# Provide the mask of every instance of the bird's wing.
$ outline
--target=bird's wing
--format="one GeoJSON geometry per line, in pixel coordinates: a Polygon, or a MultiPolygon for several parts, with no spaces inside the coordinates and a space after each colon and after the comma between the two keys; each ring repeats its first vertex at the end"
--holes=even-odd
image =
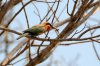
{"type": "Polygon", "coordinates": [[[44,32],[45,31],[45,27],[41,26],[34,26],[24,31],[24,33],[29,33],[31,35],[35,35],[35,36],[40,34],[44,32]]]}
{"type": "Polygon", "coordinates": [[[29,34],[27,33],[20,35],[17,39],[17,40],[23,37],[25,37],[29,34]]]}

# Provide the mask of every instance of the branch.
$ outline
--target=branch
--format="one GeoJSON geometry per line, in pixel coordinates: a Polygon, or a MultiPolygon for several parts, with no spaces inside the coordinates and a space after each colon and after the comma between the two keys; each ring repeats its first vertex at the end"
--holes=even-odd
{"type": "MultiPolygon", "coordinates": [[[[8,55],[8,57],[7,57],[3,60],[2,65],[5,65],[11,62],[8,62],[14,58],[14,54],[16,54],[16,53],[24,44],[25,43],[21,43],[24,41],[27,42],[26,38],[25,40],[24,40],[18,44],[8,55]],[[10,59],[8,61],[8,59],[10,55],[10,59]]],[[[66,19],[62,21],[58,22],[60,23],[55,23],[54,26],[57,27],[58,27],[70,21],[70,18],[69,18],[67,19],[66,19]]],[[[23,34],[18,32],[17,32],[10,29],[5,28],[1,28],[1,30],[4,30],[9,31],[16,34],[21,35],[23,34]]]]}
{"type": "MultiPolygon", "coordinates": [[[[74,38],[62,39],[51,39],[39,38],[36,37],[32,38],[31,36],[27,36],[27,38],[28,38],[41,41],[78,41],[87,40],[92,38],[96,38],[100,36],[100,35],[96,35],[98,36],[87,37],[89,38],[84,38],[78,39],[80,38],[74,38]]],[[[0,30],[8,31],[12,33],[19,34],[17,35],[21,35],[23,34],[16,31],[9,29],[5,28],[1,28],[0,26],[0,30]]],[[[82,33],[83,36],[84,32],[86,33],[88,30],[97,29],[95,28],[100,28],[100,26],[96,27],[95,27],[87,30],[82,33]]]]}
{"type": "Polygon", "coordinates": [[[21,35],[23,34],[16,31],[6,28],[0,27],[0,30],[2,30],[14,33],[20,35],[21,35]]]}
{"type": "MultiPolygon", "coordinates": [[[[46,59],[46,57],[50,56],[49,55],[56,46],[58,45],[59,41],[52,41],[51,44],[44,49],[40,52],[39,56],[36,56],[36,57],[32,59],[33,60],[26,65],[27,66],[35,65],[34,66],[37,64],[41,63],[42,62],[46,59]]],[[[60,38],[64,38],[65,35],[65,33],[67,38],[76,28],[77,27],[79,26],[76,24],[74,24],[74,22],[70,22],[64,29],[60,34],[59,37],[55,38],[57,39],[60,38]]],[[[81,20],[79,18],[77,21],[77,17],[75,20],[76,23],[76,21],[81,24],[79,24],[79,25],[83,24],[78,21],[81,20]]],[[[95,9],[92,9],[93,12],[97,9],[98,5],[93,8],[95,9]]],[[[87,18],[91,15],[94,13],[91,13],[87,18]]],[[[84,21],[86,21],[85,19],[84,21]]],[[[84,13],[83,12],[83,14],[84,14],[84,13]]],[[[84,23],[84,22],[83,21],[83,23],[84,23]]]]}
{"type": "Polygon", "coordinates": [[[9,0],[11,1],[7,2],[1,10],[0,13],[0,22],[1,24],[2,20],[7,12],[16,5],[20,2],[22,1],[20,0],[9,0]]]}
{"type": "MultiPolygon", "coordinates": [[[[32,62],[31,63],[35,63],[35,66],[36,64],[41,63],[45,56],[47,56],[49,52],[52,50],[52,48],[54,48],[55,46],[57,46],[58,41],[55,42],[54,41],[52,42],[52,46],[47,47],[46,49],[42,50],[42,52],[39,54],[40,55],[40,59],[38,57],[36,57],[32,59],[32,62]],[[43,53],[45,53],[43,54],[43,53]],[[36,63],[35,62],[36,62],[36,63]]],[[[68,23],[70,22],[70,18],[65,20],[54,25],[54,26],[58,27],[66,23],[68,23]]],[[[13,49],[14,51],[17,48],[17,49],[21,49],[19,47],[22,47],[23,46],[23,43],[19,44],[13,49]],[[18,48],[17,46],[19,46],[18,48]]],[[[10,52],[9,55],[11,56],[11,59],[12,59],[15,53],[18,52],[17,51],[13,53],[13,51],[10,52]],[[13,53],[13,54],[12,54],[13,53]]],[[[4,65],[8,63],[8,61],[7,61],[7,57],[4,60],[3,62],[4,63],[4,65]],[[7,62],[6,62],[7,61],[7,62]]],[[[72,34],[73,30],[71,31],[72,34]]],[[[86,19],[84,21],[86,21],[86,19]]],[[[19,33],[18,35],[20,35],[19,33]]],[[[77,29],[75,28],[75,29],[77,29]]],[[[97,5],[97,4],[96,4],[97,5]]],[[[89,17],[89,16],[88,17],[89,17]]],[[[70,33],[70,32],[69,33],[70,33]]],[[[68,36],[68,35],[67,35],[68,36]]],[[[24,40],[23,40],[24,41],[24,40]]],[[[10,62],[9,62],[10,63],[10,62]]],[[[29,64],[30,64],[30,63],[29,64]]]]}
{"type": "Polygon", "coordinates": [[[88,32],[88,31],[96,29],[100,29],[100,26],[95,26],[97,27],[93,27],[86,30],[82,33],[80,34],[78,38],[82,37],[82,36],[88,32]]]}

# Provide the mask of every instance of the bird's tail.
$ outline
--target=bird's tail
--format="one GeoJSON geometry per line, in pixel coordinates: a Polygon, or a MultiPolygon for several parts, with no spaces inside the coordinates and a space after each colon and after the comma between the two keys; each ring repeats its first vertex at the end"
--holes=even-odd
{"type": "Polygon", "coordinates": [[[17,40],[23,37],[25,37],[29,35],[29,33],[25,33],[21,35],[17,38],[17,40]]]}

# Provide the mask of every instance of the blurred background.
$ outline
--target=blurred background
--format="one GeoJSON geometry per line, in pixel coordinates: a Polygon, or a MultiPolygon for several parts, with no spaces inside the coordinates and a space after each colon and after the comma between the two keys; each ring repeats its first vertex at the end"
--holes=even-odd
{"type": "MultiPolygon", "coordinates": [[[[29,53],[31,53],[31,55],[33,58],[35,57],[37,53],[37,49],[38,49],[40,44],[42,43],[43,46],[41,46],[40,51],[50,44],[50,42],[49,41],[45,41],[33,40],[29,40],[30,43],[34,42],[34,44],[30,47],[30,51],[27,49],[24,50],[21,54],[17,56],[17,54],[21,52],[25,47],[28,43],[28,40],[25,37],[18,40],[15,39],[18,37],[19,37],[19,35],[9,31],[3,29],[3,31],[1,28],[6,28],[21,33],[26,29],[27,29],[33,26],[41,23],[47,21],[53,25],[56,25],[62,23],[62,25],[56,27],[59,29],[59,33],[61,33],[63,30],[68,24],[70,22],[69,18],[71,18],[71,14],[74,8],[76,2],[77,2],[74,14],[78,11],[80,6],[84,4],[81,3],[86,0],[38,0],[34,1],[28,0],[14,0],[16,1],[10,0],[0,0],[0,15],[4,14],[3,18],[0,17],[0,60],[1,63],[5,62],[5,58],[6,60],[9,56],[18,45],[23,44],[22,47],[18,48],[15,53],[14,52],[12,57],[16,57],[15,56],[17,57],[15,58],[8,63],[8,66],[25,66],[29,61],[29,53]],[[7,7],[7,6],[11,1],[16,2],[16,3],[7,7]],[[63,23],[64,20],[69,20],[68,22],[63,23]],[[24,44],[25,41],[27,41],[27,43],[24,44]],[[59,2],[59,6],[58,4],[59,2]],[[4,13],[5,11],[5,15],[4,13]]],[[[59,42],[59,44],[50,55],[46,60],[41,63],[36,65],[37,66],[100,66],[100,58],[99,60],[100,54],[100,35],[99,37],[100,33],[100,6],[98,6],[98,7],[88,19],[81,25],[70,34],[67,38],[78,38],[78,36],[88,29],[93,28],[91,27],[96,27],[98,26],[99,28],[94,29],[89,31],[84,34],[81,38],[87,38],[93,36],[99,36],[95,38],[94,37],[94,41],[86,39],[88,40],[84,41],[67,41],[59,42]]],[[[54,29],[44,34],[39,35],[38,37],[43,38],[49,38],[54,39],[58,36],[54,29]]],[[[81,18],[88,14],[95,6],[93,3],[98,4],[99,0],[95,0],[90,4],[93,4],[94,6],[92,6],[85,11],[83,16],[81,18]]],[[[92,0],[87,0],[90,1],[92,0]]]]}

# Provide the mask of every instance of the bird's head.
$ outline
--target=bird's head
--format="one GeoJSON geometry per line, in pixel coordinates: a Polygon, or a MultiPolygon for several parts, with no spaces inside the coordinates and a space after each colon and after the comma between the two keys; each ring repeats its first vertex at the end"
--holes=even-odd
{"type": "Polygon", "coordinates": [[[59,30],[57,29],[52,25],[48,22],[43,22],[43,24],[46,28],[48,32],[50,29],[55,29],[57,31],[59,30]]]}
{"type": "Polygon", "coordinates": [[[43,22],[43,26],[45,26],[45,27],[49,32],[50,29],[54,29],[54,27],[48,22],[43,22]]]}

